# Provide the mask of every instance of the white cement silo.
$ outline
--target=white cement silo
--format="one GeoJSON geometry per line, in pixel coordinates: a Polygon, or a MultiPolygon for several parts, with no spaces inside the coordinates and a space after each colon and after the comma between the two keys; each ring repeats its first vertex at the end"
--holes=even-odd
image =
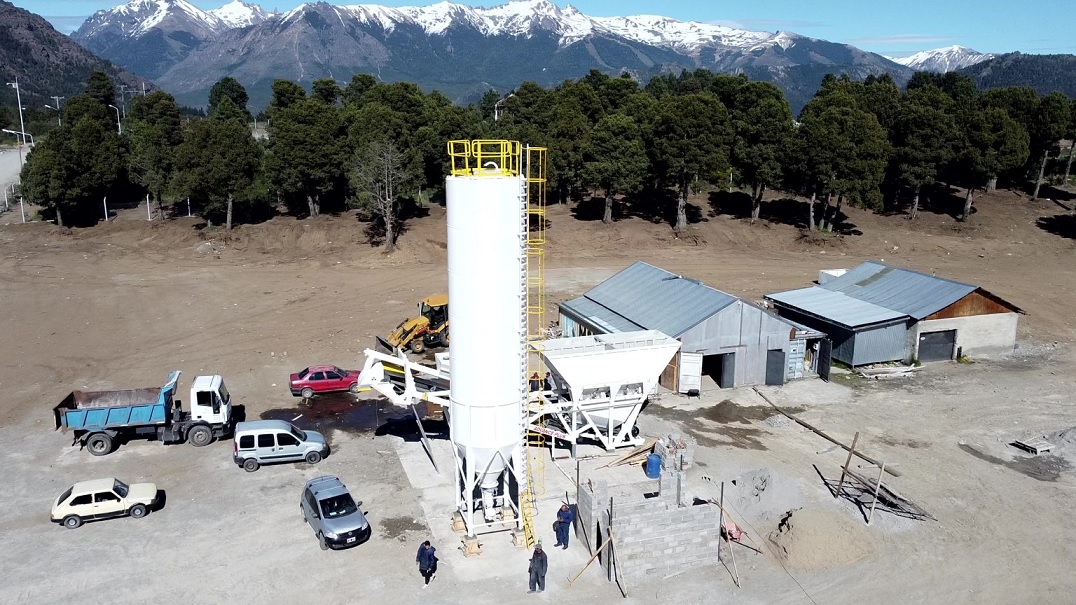
{"type": "Polygon", "coordinates": [[[525,212],[522,197],[524,182],[519,176],[490,175],[448,176],[446,185],[451,381],[450,433],[462,467],[456,469],[461,485],[457,501],[469,535],[474,536],[476,511],[481,509],[486,524],[495,522],[497,509],[509,505],[510,466],[522,440],[522,400],[527,396],[520,372],[525,371],[525,271],[525,212]]]}

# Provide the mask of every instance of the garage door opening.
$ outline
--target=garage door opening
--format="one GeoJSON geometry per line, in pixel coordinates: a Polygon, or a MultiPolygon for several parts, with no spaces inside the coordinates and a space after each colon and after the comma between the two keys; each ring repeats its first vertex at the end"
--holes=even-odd
{"type": "Polygon", "coordinates": [[[947,330],[943,331],[921,333],[919,337],[919,348],[918,359],[921,361],[945,361],[952,360],[954,356],[956,344],[956,330],[947,330]]]}
{"type": "Polygon", "coordinates": [[[735,353],[726,353],[727,354],[704,355],[703,360],[702,374],[708,376],[713,379],[716,384],[721,388],[733,388],[735,385],[735,353]]]}

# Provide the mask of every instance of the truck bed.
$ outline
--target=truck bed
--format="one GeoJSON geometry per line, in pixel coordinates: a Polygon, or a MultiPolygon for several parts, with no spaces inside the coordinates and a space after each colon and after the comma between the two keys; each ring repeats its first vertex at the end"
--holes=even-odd
{"type": "Polygon", "coordinates": [[[173,371],[164,387],[106,391],[72,391],[53,409],[57,429],[87,430],[145,425],[162,424],[167,423],[178,373],[173,371]]]}

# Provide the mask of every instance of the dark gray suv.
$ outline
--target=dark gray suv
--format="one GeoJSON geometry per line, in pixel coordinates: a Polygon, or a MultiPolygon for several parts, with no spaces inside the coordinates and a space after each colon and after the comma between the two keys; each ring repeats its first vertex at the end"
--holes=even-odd
{"type": "Polygon", "coordinates": [[[322,550],[347,548],[366,542],[371,537],[371,528],[360,507],[362,503],[354,500],[343,483],[335,476],[321,476],[308,481],[303,491],[300,502],[300,510],[303,520],[313,529],[322,550]]]}

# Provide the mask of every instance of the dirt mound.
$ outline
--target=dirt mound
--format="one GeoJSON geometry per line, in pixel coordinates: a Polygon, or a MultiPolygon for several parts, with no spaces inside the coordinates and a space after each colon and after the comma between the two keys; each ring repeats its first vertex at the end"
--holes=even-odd
{"type": "Polygon", "coordinates": [[[843,512],[829,512],[801,508],[788,511],[782,517],[777,528],[768,537],[778,557],[787,568],[799,571],[820,571],[852,564],[869,556],[874,550],[873,540],[862,525],[843,512]]]}

